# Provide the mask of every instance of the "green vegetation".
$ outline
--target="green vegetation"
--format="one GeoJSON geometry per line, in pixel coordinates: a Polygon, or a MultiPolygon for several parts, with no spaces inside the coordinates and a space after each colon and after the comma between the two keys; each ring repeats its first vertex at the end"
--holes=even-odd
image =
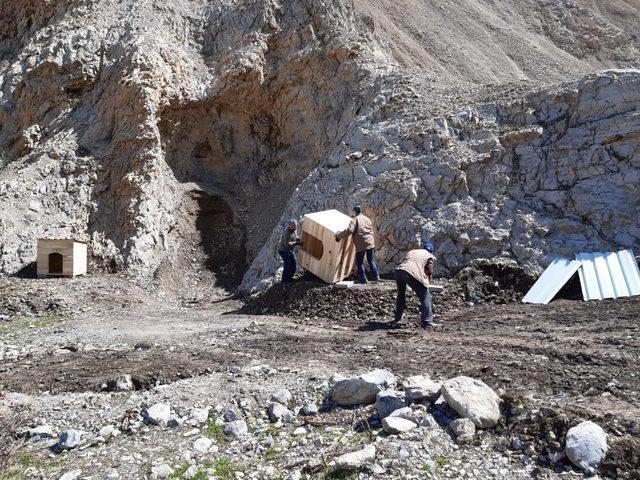
{"type": "Polygon", "coordinates": [[[202,429],[202,434],[207,437],[220,442],[225,440],[224,426],[215,424],[214,423],[210,423],[202,429]]]}
{"type": "Polygon", "coordinates": [[[274,438],[277,438],[280,434],[281,433],[279,429],[275,427],[271,427],[260,433],[265,436],[270,436],[274,438]]]}
{"type": "Polygon", "coordinates": [[[0,337],[5,336],[14,335],[29,329],[40,329],[62,323],[68,319],[68,317],[60,315],[47,315],[49,316],[23,318],[6,323],[0,324],[0,337]]]}
{"type": "Polygon", "coordinates": [[[432,455],[432,459],[439,468],[441,468],[449,464],[449,460],[447,457],[436,455],[432,455]]]}
{"type": "Polygon", "coordinates": [[[243,468],[239,465],[235,464],[228,459],[223,458],[211,462],[210,466],[213,470],[214,476],[221,480],[235,480],[234,472],[239,471],[243,471],[243,468]]]}
{"type": "Polygon", "coordinates": [[[0,469],[0,480],[24,480],[33,478],[33,474],[25,474],[25,470],[33,468],[41,471],[45,468],[55,468],[61,466],[66,462],[66,458],[60,457],[53,459],[43,456],[27,452],[19,452],[12,461],[9,461],[8,464],[0,469]]]}
{"type": "Polygon", "coordinates": [[[279,457],[279,452],[273,447],[269,447],[265,452],[263,456],[264,460],[274,460],[279,457]]]}

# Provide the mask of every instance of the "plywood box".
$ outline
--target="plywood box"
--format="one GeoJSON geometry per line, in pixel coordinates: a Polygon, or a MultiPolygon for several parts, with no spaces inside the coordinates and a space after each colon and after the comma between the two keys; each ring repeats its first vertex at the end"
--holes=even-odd
{"type": "Polygon", "coordinates": [[[73,277],[79,275],[87,274],[87,244],[70,239],[38,239],[37,250],[37,273],[38,277],[56,276],[73,277]]]}
{"type": "Polygon", "coordinates": [[[335,283],[341,281],[350,274],[353,268],[355,257],[355,248],[351,235],[339,242],[335,242],[335,235],[349,227],[350,217],[336,210],[328,210],[305,215],[302,222],[302,245],[298,254],[299,262],[301,266],[327,283],[335,283]]]}

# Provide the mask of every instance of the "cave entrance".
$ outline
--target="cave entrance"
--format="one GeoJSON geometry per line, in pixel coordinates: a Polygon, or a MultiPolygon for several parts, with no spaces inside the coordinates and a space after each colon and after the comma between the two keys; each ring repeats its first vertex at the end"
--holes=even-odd
{"type": "MultiPolygon", "coordinates": [[[[186,252],[190,264],[200,265],[215,275],[214,284],[227,289],[233,289],[240,283],[247,266],[245,243],[246,243],[246,230],[239,224],[232,208],[222,197],[198,190],[187,192],[183,206],[186,210],[186,215],[181,215],[183,241],[186,241],[184,246],[190,250],[186,252]]],[[[202,279],[206,281],[204,275],[202,279]]]]}

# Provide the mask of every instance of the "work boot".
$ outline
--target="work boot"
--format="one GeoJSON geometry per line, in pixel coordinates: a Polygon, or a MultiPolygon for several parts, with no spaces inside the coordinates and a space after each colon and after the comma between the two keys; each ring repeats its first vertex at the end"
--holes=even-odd
{"type": "Polygon", "coordinates": [[[374,278],[373,281],[376,282],[380,282],[381,280],[382,279],[378,276],[374,278]]]}
{"type": "Polygon", "coordinates": [[[361,284],[367,284],[368,282],[368,280],[366,279],[359,279],[354,283],[361,284]]]}
{"type": "Polygon", "coordinates": [[[430,328],[433,329],[439,328],[441,325],[434,322],[421,322],[421,328],[426,329],[430,328]]]}

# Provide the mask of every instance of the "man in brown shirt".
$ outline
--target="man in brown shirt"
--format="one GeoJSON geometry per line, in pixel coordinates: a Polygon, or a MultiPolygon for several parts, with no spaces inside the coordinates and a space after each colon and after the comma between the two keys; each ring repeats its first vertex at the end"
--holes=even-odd
{"type": "Polygon", "coordinates": [[[297,223],[295,219],[291,219],[283,231],[279,245],[279,254],[283,261],[283,266],[282,283],[288,283],[293,281],[293,278],[297,268],[297,261],[294,249],[297,246],[302,244],[297,235],[297,223]]]}
{"type": "Polygon", "coordinates": [[[378,268],[375,257],[375,242],[372,221],[362,213],[362,208],[356,205],[353,209],[352,219],[348,228],[345,230],[336,234],[336,241],[338,242],[352,234],[356,252],[356,265],[358,269],[359,283],[366,283],[368,282],[364,266],[364,262],[365,254],[369,265],[370,269],[375,281],[380,281],[378,268]]]}
{"type": "Polygon", "coordinates": [[[402,262],[396,267],[395,276],[398,291],[397,294],[396,307],[394,321],[397,322],[401,320],[406,306],[406,288],[408,284],[418,297],[420,301],[421,323],[422,328],[434,327],[437,326],[433,321],[433,315],[432,302],[428,287],[429,287],[436,258],[433,254],[435,248],[433,244],[429,243],[425,243],[422,249],[417,249],[409,251],[402,262]]]}

